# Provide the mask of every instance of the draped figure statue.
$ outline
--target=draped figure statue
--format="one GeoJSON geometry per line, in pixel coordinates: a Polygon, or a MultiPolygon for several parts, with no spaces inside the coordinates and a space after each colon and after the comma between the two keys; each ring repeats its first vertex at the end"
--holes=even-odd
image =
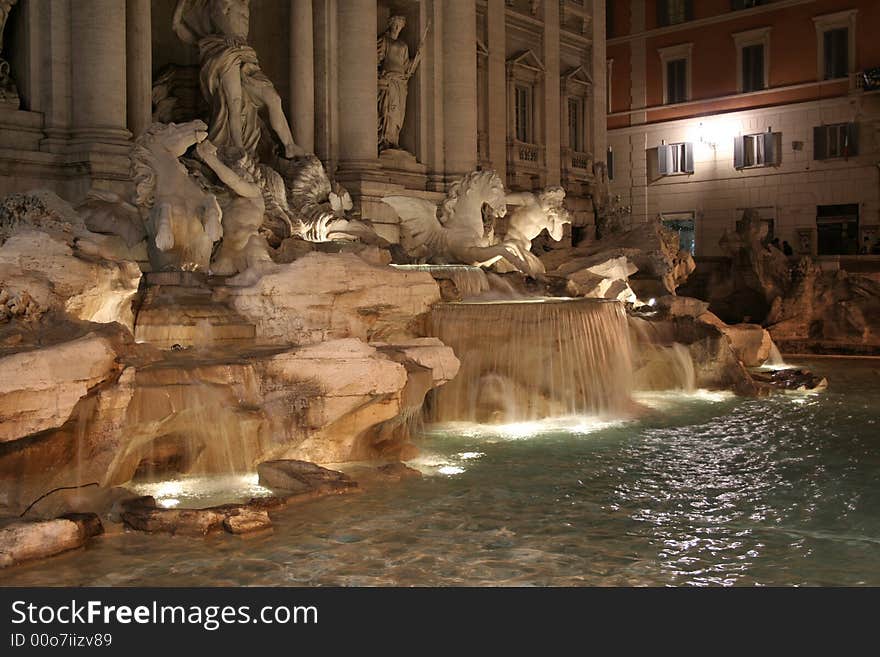
{"type": "Polygon", "coordinates": [[[404,16],[392,16],[385,31],[379,37],[377,41],[378,69],[378,150],[399,149],[399,136],[404,122],[409,81],[421,61],[424,44],[430,24],[426,27],[415,56],[410,58],[408,46],[399,36],[406,23],[404,16]]]}
{"type": "Polygon", "coordinates": [[[209,140],[219,147],[238,147],[253,157],[260,142],[261,131],[258,113],[264,106],[268,112],[270,126],[280,140],[287,158],[303,155],[304,151],[295,143],[278,94],[270,80],[261,69],[256,52],[248,43],[250,8],[250,0],[178,0],[173,20],[173,29],[182,41],[198,46],[201,64],[200,79],[202,93],[211,106],[212,115],[209,128],[209,140]]]}

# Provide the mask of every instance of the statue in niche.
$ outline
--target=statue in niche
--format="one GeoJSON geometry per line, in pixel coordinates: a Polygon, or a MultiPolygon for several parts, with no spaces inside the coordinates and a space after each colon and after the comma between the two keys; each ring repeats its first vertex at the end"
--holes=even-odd
{"type": "Polygon", "coordinates": [[[213,243],[222,237],[221,210],[215,196],[202,190],[183,164],[179,160],[191,146],[205,140],[208,136],[206,124],[200,120],[182,124],[154,124],[137,140],[131,155],[136,188],[134,205],[140,209],[148,237],[148,254],[153,268],[158,271],[208,271],[213,243]]]}
{"type": "Polygon", "coordinates": [[[220,148],[231,146],[245,150],[251,158],[255,156],[261,139],[261,123],[258,111],[265,106],[268,112],[270,126],[281,142],[284,158],[292,158],[306,153],[295,143],[278,94],[270,80],[261,69],[256,52],[248,43],[250,8],[250,0],[178,0],[173,19],[173,29],[182,41],[199,46],[201,64],[200,77],[201,91],[211,106],[210,141],[220,148]]]}
{"type": "Polygon", "coordinates": [[[494,171],[474,171],[452,185],[437,214],[438,208],[433,202],[419,198],[403,196],[387,196],[382,200],[396,210],[400,218],[401,245],[410,257],[439,264],[463,264],[488,267],[503,259],[510,263],[515,269],[530,275],[542,273],[525,253],[519,234],[526,235],[532,232],[523,225],[516,229],[517,238],[498,243],[494,233],[494,223],[497,218],[505,216],[507,209],[506,194],[501,180],[494,171]]]}
{"type": "MultiPolygon", "coordinates": [[[[507,230],[503,243],[515,245],[518,253],[527,263],[528,269],[524,272],[534,276],[545,273],[544,264],[530,251],[532,241],[545,229],[554,241],[562,240],[564,233],[564,226],[571,223],[571,216],[563,204],[566,191],[560,186],[552,186],[537,194],[529,192],[509,193],[506,197],[506,204],[517,206],[510,216],[507,230]]],[[[502,271],[505,263],[498,263],[502,271]]]]}
{"type": "Polygon", "coordinates": [[[410,58],[407,44],[398,37],[406,24],[406,19],[402,16],[392,16],[385,31],[377,39],[378,65],[378,147],[380,152],[391,149],[400,150],[399,138],[405,117],[409,80],[418,68],[421,58],[430,23],[426,26],[414,58],[410,58]]]}
{"type": "MultiPolygon", "coordinates": [[[[11,68],[9,62],[0,57],[0,106],[4,106],[12,109],[18,109],[20,105],[20,99],[17,87],[11,75],[11,68]]],[[[10,12],[18,0],[0,0],[0,56],[3,53],[4,43],[3,37],[6,25],[10,12]]]]}

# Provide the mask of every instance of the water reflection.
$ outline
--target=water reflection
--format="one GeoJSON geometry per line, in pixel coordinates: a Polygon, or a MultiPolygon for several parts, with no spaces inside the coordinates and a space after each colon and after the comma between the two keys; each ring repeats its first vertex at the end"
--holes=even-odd
{"type": "Polygon", "coordinates": [[[0,583],[7,585],[85,584],[90,585],[688,585],[880,585],[880,432],[875,431],[880,378],[868,362],[820,361],[812,366],[832,382],[827,392],[817,396],[778,396],[757,400],[676,395],[656,398],[657,409],[640,420],[607,425],[583,434],[550,429],[526,440],[448,429],[432,433],[423,442],[423,456],[414,464],[430,476],[391,485],[376,484],[363,495],[332,498],[291,508],[276,517],[275,533],[246,539],[223,535],[204,540],[130,533],[99,539],[89,549],[0,572],[0,583]]]}

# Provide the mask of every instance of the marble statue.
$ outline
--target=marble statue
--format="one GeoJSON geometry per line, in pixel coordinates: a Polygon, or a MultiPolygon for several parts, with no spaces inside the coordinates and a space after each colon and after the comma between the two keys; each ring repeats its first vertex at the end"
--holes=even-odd
{"type": "Polygon", "coordinates": [[[137,139],[131,155],[135,188],[134,206],[139,209],[146,228],[148,253],[152,267],[157,271],[208,271],[214,242],[222,238],[221,210],[215,196],[203,190],[179,159],[194,145],[204,141],[208,135],[206,123],[197,120],[182,124],[154,124],[137,139]]]}
{"type": "Polygon", "coordinates": [[[379,151],[391,149],[400,149],[399,136],[404,122],[409,81],[419,66],[425,41],[430,24],[426,27],[415,56],[410,58],[408,46],[399,36],[407,20],[402,16],[392,16],[385,31],[377,39],[378,65],[378,139],[379,151]]]}
{"type": "Polygon", "coordinates": [[[262,174],[256,162],[241,149],[227,149],[224,154],[229,163],[222,161],[218,154],[218,148],[209,140],[205,140],[196,145],[196,152],[203,162],[208,165],[230,191],[229,197],[221,202],[223,239],[210,267],[211,274],[232,275],[254,266],[271,261],[267,241],[259,232],[266,209],[262,174]]]}
{"type": "MultiPolygon", "coordinates": [[[[9,62],[0,57],[0,105],[14,109],[18,109],[20,104],[19,94],[15,83],[11,75],[11,70],[9,62]]],[[[12,8],[19,0],[0,0],[0,55],[2,55],[4,46],[3,37],[7,21],[12,8]]]]}
{"type": "Polygon", "coordinates": [[[528,273],[532,275],[545,273],[544,264],[530,252],[532,241],[546,228],[553,241],[560,241],[563,237],[565,223],[571,223],[571,216],[564,206],[565,190],[560,186],[552,186],[539,193],[525,192],[511,193],[506,195],[506,203],[516,207],[509,217],[508,228],[504,239],[505,243],[516,245],[517,253],[528,263],[528,273]]]}
{"type": "MultiPolygon", "coordinates": [[[[433,202],[419,198],[403,196],[386,196],[382,200],[396,210],[400,218],[401,245],[411,257],[425,259],[438,264],[464,264],[488,267],[503,259],[518,270],[531,275],[540,274],[524,252],[520,239],[505,240],[498,244],[494,234],[494,220],[507,214],[506,194],[501,180],[494,171],[474,171],[452,185],[437,217],[437,207],[433,202]],[[484,205],[488,213],[488,223],[484,223],[484,205]]],[[[522,235],[529,234],[527,215],[523,215],[522,235]]]]}
{"type": "Polygon", "coordinates": [[[231,146],[243,149],[253,158],[261,139],[261,123],[257,112],[265,107],[268,112],[270,126],[281,142],[284,157],[288,158],[303,155],[304,151],[295,143],[278,94],[273,84],[261,69],[256,52],[248,43],[250,8],[250,0],[178,0],[173,19],[173,28],[182,41],[198,46],[201,61],[200,80],[202,93],[211,106],[210,139],[218,148],[231,146]]]}
{"type": "Polygon", "coordinates": [[[354,205],[349,192],[339,184],[331,181],[319,159],[313,154],[282,165],[281,173],[285,182],[287,202],[295,221],[291,235],[310,242],[349,241],[355,239],[373,244],[386,245],[385,241],[377,235],[370,225],[349,217],[354,205]]]}

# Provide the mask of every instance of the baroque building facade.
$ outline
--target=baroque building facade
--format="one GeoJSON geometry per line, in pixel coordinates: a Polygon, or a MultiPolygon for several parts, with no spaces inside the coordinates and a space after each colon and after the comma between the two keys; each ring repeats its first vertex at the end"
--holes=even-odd
{"type": "MultiPolygon", "coordinates": [[[[259,66],[276,88],[298,146],[317,155],[383,237],[398,240],[397,216],[380,198],[389,194],[413,194],[437,201],[453,180],[476,168],[495,169],[512,190],[531,190],[563,184],[578,227],[591,226],[594,166],[606,153],[604,1],[590,0],[250,0],[250,42],[259,57],[259,66]],[[405,45],[415,65],[406,70],[393,98],[403,98],[396,147],[380,151],[379,114],[390,102],[376,103],[385,74],[376,48],[392,17],[402,17],[392,45],[405,45]]],[[[208,112],[199,84],[199,50],[172,30],[178,0],[5,0],[10,9],[2,52],[17,90],[16,101],[0,103],[0,194],[47,187],[76,203],[93,188],[122,192],[131,182],[128,156],[134,139],[155,122],[183,122],[208,112]]]]}
{"type": "Polygon", "coordinates": [[[611,192],[632,208],[632,222],[659,218],[682,233],[682,242],[700,256],[720,256],[719,240],[727,228],[732,230],[746,209],[756,210],[766,225],[766,238],[788,243],[794,254],[840,257],[871,250],[880,237],[880,183],[877,176],[880,157],[880,45],[874,32],[880,23],[880,3],[867,0],[609,0],[607,52],[610,79],[608,137],[613,166],[611,192]]]}

